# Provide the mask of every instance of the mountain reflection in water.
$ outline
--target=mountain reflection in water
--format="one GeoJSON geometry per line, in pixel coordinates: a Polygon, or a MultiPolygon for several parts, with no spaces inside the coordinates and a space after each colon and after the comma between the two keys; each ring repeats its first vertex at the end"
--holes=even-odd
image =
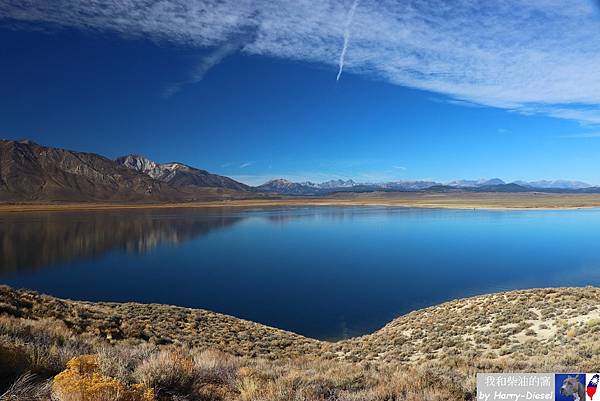
{"type": "Polygon", "coordinates": [[[218,210],[208,213],[190,209],[171,209],[167,211],[147,209],[149,210],[85,212],[55,212],[28,214],[12,214],[0,215],[0,274],[25,271],[84,258],[93,258],[114,250],[121,250],[130,253],[144,253],[155,248],[161,244],[177,244],[239,222],[243,217],[226,215],[218,210]]]}

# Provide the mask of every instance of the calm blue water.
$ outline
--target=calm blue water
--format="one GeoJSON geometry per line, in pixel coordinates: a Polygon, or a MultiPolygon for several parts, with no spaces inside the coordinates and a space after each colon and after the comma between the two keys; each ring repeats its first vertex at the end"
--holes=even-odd
{"type": "Polygon", "coordinates": [[[335,339],[372,332],[400,314],[455,298],[502,290],[551,286],[600,285],[600,210],[546,211],[493,211],[425,210],[373,207],[324,207],[308,208],[250,210],[181,209],[96,212],[20,214],[0,214],[0,283],[32,289],[62,297],[90,300],[156,302],[208,309],[241,317],[318,338],[335,339]]]}

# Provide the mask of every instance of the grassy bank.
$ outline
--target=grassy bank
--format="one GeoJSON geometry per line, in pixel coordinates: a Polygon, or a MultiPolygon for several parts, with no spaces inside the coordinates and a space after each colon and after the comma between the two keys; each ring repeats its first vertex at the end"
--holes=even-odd
{"type": "Polygon", "coordinates": [[[60,401],[83,400],[291,400],[366,400],[465,400],[474,399],[476,371],[591,371],[600,365],[600,290],[595,288],[544,289],[503,293],[459,300],[414,312],[398,318],[373,334],[333,343],[309,339],[295,334],[212,312],[161,305],[90,303],[64,300],[0,286],[0,376],[7,391],[2,400],[41,400],[53,396],[60,401]]]}

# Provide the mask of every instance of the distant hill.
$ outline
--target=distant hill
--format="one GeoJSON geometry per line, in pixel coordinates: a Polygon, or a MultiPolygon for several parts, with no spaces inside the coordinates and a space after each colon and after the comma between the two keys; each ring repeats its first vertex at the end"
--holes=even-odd
{"type": "Polygon", "coordinates": [[[509,193],[528,192],[532,191],[533,189],[519,185],[515,183],[506,184],[502,184],[492,185],[486,185],[478,186],[474,188],[469,188],[468,190],[476,192],[505,192],[509,193]]]}
{"type": "MultiPolygon", "coordinates": [[[[93,153],[78,152],[59,148],[46,147],[27,140],[18,141],[0,140],[0,201],[7,202],[39,201],[48,202],[60,201],[77,202],[99,201],[118,202],[172,202],[247,196],[246,186],[228,178],[212,175],[206,172],[175,163],[171,170],[157,166],[165,175],[153,177],[154,172],[138,169],[93,153]]],[[[151,166],[148,160],[145,167],[151,166]]]]}

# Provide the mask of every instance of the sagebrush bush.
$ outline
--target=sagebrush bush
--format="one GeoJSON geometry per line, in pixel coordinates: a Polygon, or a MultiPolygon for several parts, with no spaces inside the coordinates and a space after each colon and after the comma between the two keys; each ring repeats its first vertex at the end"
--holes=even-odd
{"type": "Polygon", "coordinates": [[[103,374],[107,376],[113,377],[125,383],[130,384],[134,383],[133,373],[138,366],[144,361],[150,358],[153,353],[157,352],[157,347],[143,343],[135,346],[126,346],[121,344],[113,345],[102,344],[95,352],[98,357],[99,370],[103,374]]]}
{"type": "Polygon", "coordinates": [[[92,352],[93,347],[83,338],[76,336],[66,328],[63,323],[48,319],[38,320],[21,320],[0,316],[0,346],[17,348],[27,361],[26,369],[42,376],[52,376],[64,370],[68,361],[76,356],[92,352]]]}
{"type": "Polygon", "coordinates": [[[178,394],[191,392],[196,376],[194,366],[194,361],[189,352],[179,348],[167,348],[151,355],[136,368],[133,374],[134,378],[139,382],[153,389],[158,393],[163,393],[178,394]]]}
{"type": "Polygon", "coordinates": [[[206,384],[232,384],[236,377],[237,371],[237,360],[232,356],[216,350],[203,350],[201,351],[192,351],[192,356],[194,364],[195,378],[196,382],[206,384]]]}

